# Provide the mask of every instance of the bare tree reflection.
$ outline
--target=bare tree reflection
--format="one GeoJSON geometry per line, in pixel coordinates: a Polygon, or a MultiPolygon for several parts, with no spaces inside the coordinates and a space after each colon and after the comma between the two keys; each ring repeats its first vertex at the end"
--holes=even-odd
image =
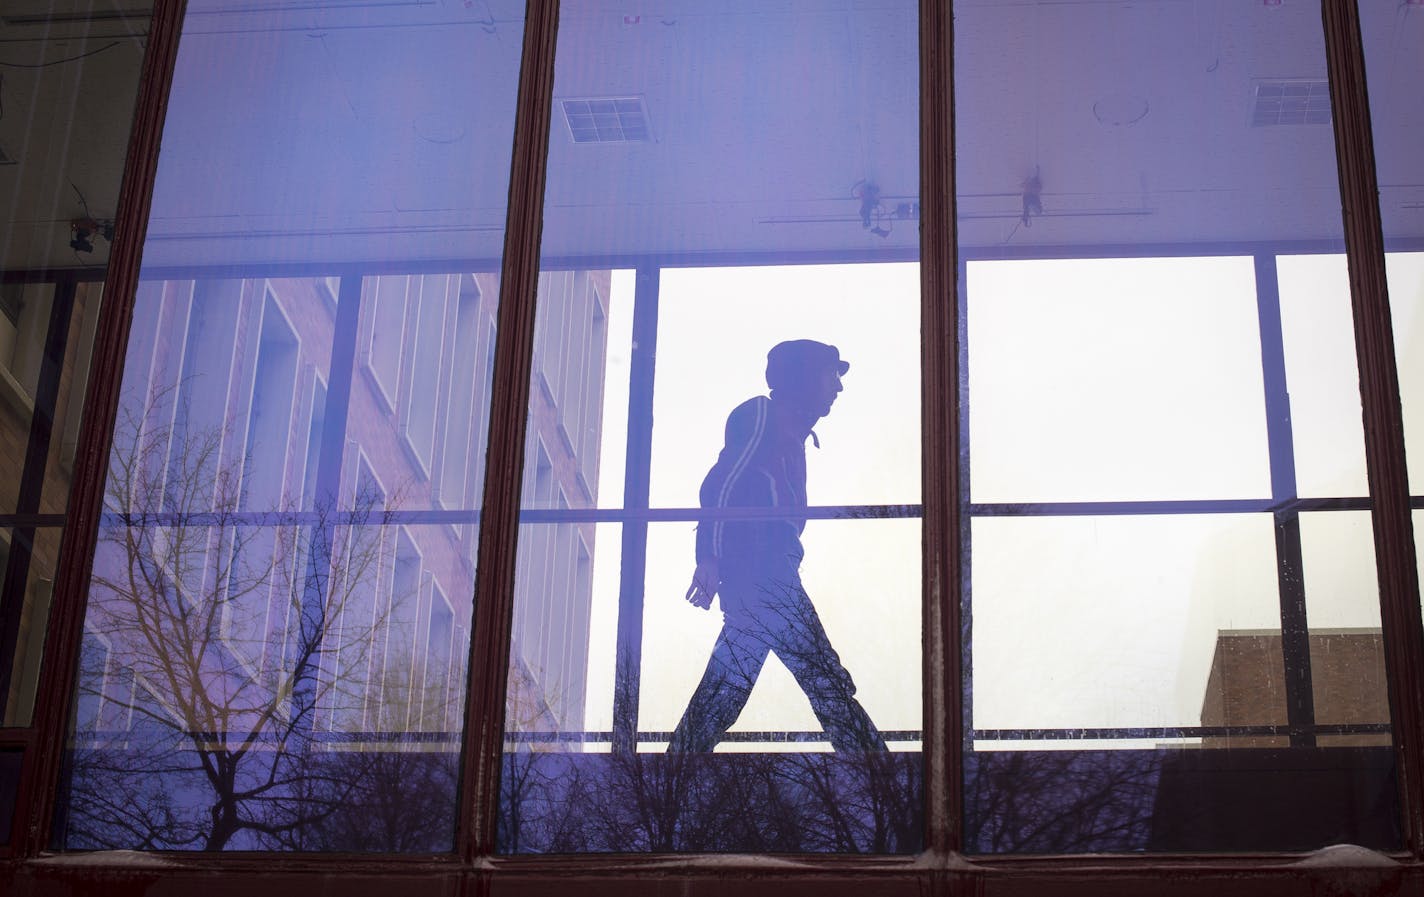
{"type": "Polygon", "coordinates": [[[421,749],[347,751],[328,755],[324,764],[351,789],[345,803],[339,809],[292,830],[291,836],[280,840],[281,847],[294,850],[387,853],[447,852],[452,846],[458,779],[457,755],[421,749]]]}
{"type": "MultiPolygon", "coordinates": [[[[363,745],[359,729],[368,681],[344,674],[368,668],[371,653],[389,637],[387,611],[369,594],[382,562],[384,513],[371,496],[357,493],[352,508],[338,513],[330,497],[297,514],[263,516],[245,511],[241,472],[221,454],[231,442],[221,428],[194,430],[154,426],[153,408],[127,405],[116,434],[106,501],[108,515],[95,556],[62,843],[69,847],[216,850],[235,847],[424,850],[449,840],[453,817],[454,757],[394,742],[380,733],[363,745]]],[[[388,695],[419,695],[408,683],[376,683],[388,695]]],[[[437,698],[421,699],[421,707],[446,715],[437,698]]]]}
{"type": "MultiPolygon", "coordinates": [[[[741,752],[715,753],[698,751],[583,753],[546,726],[533,698],[538,687],[522,688],[512,672],[506,728],[511,738],[504,756],[501,782],[498,851],[505,853],[584,852],[915,852],[922,844],[921,755],[868,750],[827,753],[741,752]]],[[[788,600],[767,599],[769,626],[801,627],[805,617],[778,619],[770,615],[807,613],[804,593],[788,591],[788,600]]],[[[807,674],[835,682],[842,668],[836,656],[810,644],[802,662],[807,674]]],[[[638,678],[632,666],[617,671],[614,688],[630,691],[638,678]]],[[[760,664],[742,671],[748,689],[760,670],[760,664]]],[[[613,706],[630,707],[636,703],[626,692],[613,706]]]]}
{"type": "Polygon", "coordinates": [[[775,852],[904,853],[921,849],[921,756],[913,753],[864,755],[751,752],[718,754],[672,753],[580,754],[518,751],[505,754],[505,777],[517,776],[521,786],[501,790],[501,851],[513,853],[568,852],[775,852]]]}
{"type": "MultiPolygon", "coordinates": [[[[577,768],[564,768],[555,773],[547,761],[557,748],[552,742],[531,740],[517,743],[506,749],[500,782],[500,803],[511,810],[502,816],[497,834],[497,849],[504,853],[524,853],[529,845],[540,845],[543,850],[558,849],[579,850],[578,839],[570,836],[567,827],[572,813],[542,810],[568,804],[565,794],[577,794],[581,788],[577,768]]],[[[558,728],[552,706],[557,697],[555,686],[542,686],[542,679],[532,674],[515,653],[511,658],[506,706],[506,727],[512,731],[557,736],[558,728]]]]}
{"type": "Polygon", "coordinates": [[[733,588],[723,583],[722,595],[754,591],[754,598],[744,598],[735,612],[727,612],[707,668],[674,734],[668,750],[707,752],[721,739],[745,706],[768,656],[775,654],[802,688],[829,741],[838,750],[853,753],[886,751],[885,741],[856,697],[856,685],[831,644],[815,607],[793,570],[784,578],[768,576],[750,587],[733,588]]]}
{"type": "MultiPolygon", "coordinates": [[[[872,753],[651,753],[597,754],[529,751],[505,754],[505,776],[521,783],[501,792],[502,853],[594,851],[907,853],[922,849],[923,805],[921,754],[913,752],[872,753]],[[518,820],[519,838],[509,837],[511,820],[518,820]]],[[[966,768],[966,844],[972,853],[1066,853],[1143,848],[1149,840],[1162,761],[1154,751],[999,751],[969,753],[966,768]]]]}
{"type": "Polygon", "coordinates": [[[966,755],[965,805],[966,843],[973,853],[1073,853],[1143,848],[1151,830],[1161,766],[1160,751],[1006,751],[971,752],[966,755]]]}
{"type": "Polygon", "coordinates": [[[910,852],[919,848],[923,823],[923,800],[919,785],[921,758],[918,753],[870,753],[858,762],[837,762],[838,758],[821,754],[793,755],[787,763],[797,778],[812,795],[815,812],[810,816],[807,834],[802,837],[803,849],[830,852],[859,851],[873,853],[910,852]]]}

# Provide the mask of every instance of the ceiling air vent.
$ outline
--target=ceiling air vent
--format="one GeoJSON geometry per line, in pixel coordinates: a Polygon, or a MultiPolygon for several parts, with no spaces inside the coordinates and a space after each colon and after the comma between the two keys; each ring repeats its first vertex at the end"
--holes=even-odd
{"type": "Polygon", "coordinates": [[[576,143],[616,143],[647,142],[650,138],[646,108],[642,97],[595,97],[561,100],[561,105],[571,138],[576,143]]]}
{"type": "Polygon", "coordinates": [[[1315,124],[1329,124],[1331,120],[1330,101],[1327,82],[1323,80],[1301,79],[1269,80],[1256,82],[1252,114],[1252,126],[1263,126],[1315,124]]]}

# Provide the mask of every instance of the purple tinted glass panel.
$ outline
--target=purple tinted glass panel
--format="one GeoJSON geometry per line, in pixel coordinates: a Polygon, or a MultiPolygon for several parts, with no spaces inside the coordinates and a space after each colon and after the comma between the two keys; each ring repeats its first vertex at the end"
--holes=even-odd
{"type": "MultiPolygon", "coordinates": [[[[434,409],[428,469],[399,422],[412,388],[390,408],[379,381],[371,322],[393,294],[408,308],[435,298],[453,323],[441,339],[493,333],[492,308],[480,305],[480,285],[495,294],[489,275],[370,276],[339,299],[340,285],[318,278],[146,282],[140,289],[88,605],[62,843],[71,847],[117,846],[142,830],[144,846],[213,849],[286,849],[396,852],[450,849],[479,515],[472,503],[482,484],[488,376],[457,381],[452,350],[420,385],[434,409]],[[437,504],[434,491],[443,484],[456,498],[437,504]],[[119,804],[105,798],[115,788],[131,798],[119,804]]],[[[410,378],[420,330],[407,326],[389,348],[397,378],[410,378]]],[[[480,369],[478,339],[463,364],[480,369]]]]}
{"type": "Polygon", "coordinates": [[[1319,3],[1261,4],[958,4],[955,30],[956,152],[961,280],[961,466],[965,497],[965,828],[971,852],[1311,849],[1342,839],[1383,848],[1399,845],[1388,708],[1380,701],[1382,646],[1362,468],[1359,388],[1349,339],[1349,294],[1340,257],[1342,230],[1319,3]]]}
{"type": "Polygon", "coordinates": [[[738,0],[639,16],[604,2],[561,7],[521,512],[498,848],[509,853],[666,851],[913,852],[921,845],[920,463],[917,16],[913,2],[768,5],[738,0]]]}
{"type": "Polygon", "coordinates": [[[399,4],[311,9],[223,2],[188,10],[175,74],[124,375],[88,605],[60,846],[75,848],[432,853],[452,850],[494,352],[495,326],[523,5],[491,1],[474,7],[399,4]]]}

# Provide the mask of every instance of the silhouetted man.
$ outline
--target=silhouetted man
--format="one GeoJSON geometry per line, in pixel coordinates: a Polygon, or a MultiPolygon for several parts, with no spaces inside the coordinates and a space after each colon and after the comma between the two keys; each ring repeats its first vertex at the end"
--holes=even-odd
{"type": "Polygon", "coordinates": [[[766,375],[771,397],[757,396],[736,407],[727,418],[724,448],[700,487],[700,504],[705,510],[765,509],[738,519],[733,512],[702,521],[697,530],[695,575],[685,598],[695,606],[709,608],[714,595],[720,595],[724,622],[703,677],[671,739],[669,751],[711,751],[738,717],[769,653],[775,653],[803,689],[830,742],[837,751],[885,751],[885,742],[855,696],[856,686],[840,661],[801,582],[798,570],[804,553],[800,539],[807,517],[805,442],[816,422],[827,414],[842,388],[841,377],[850,369],[835,347],[807,339],[776,344],[769,352],[766,375]]]}

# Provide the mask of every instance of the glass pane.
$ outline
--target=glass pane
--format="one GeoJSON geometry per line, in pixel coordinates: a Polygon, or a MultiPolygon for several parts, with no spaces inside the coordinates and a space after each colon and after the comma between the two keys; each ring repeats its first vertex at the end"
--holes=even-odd
{"type": "Polygon", "coordinates": [[[322,278],[144,282],[140,290],[107,486],[106,507],[89,598],[63,844],[72,847],[118,847],[143,829],[143,845],[179,849],[262,848],[391,852],[450,850],[463,711],[489,393],[488,360],[494,323],[492,275],[369,276],[348,296],[322,278]],[[383,345],[376,323],[392,294],[400,299],[406,325],[391,346],[383,345]],[[142,825],[105,797],[115,789],[164,811],[142,825]],[[433,346],[417,322],[432,305],[442,321],[433,346]],[[392,403],[383,389],[382,351],[393,359],[392,403]],[[215,819],[207,812],[214,803],[232,806],[227,817],[215,819]],[[205,774],[224,763],[229,775],[205,774]]]}
{"type": "Polygon", "coordinates": [[[974,299],[969,316],[971,491],[977,502],[1058,502],[1254,498],[1270,490],[1254,276],[1249,257],[1188,259],[1102,259],[971,262],[967,287],[974,299]]]}
{"type": "Polygon", "coordinates": [[[125,370],[88,608],[60,847],[430,853],[452,850],[495,333],[495,315],[523,6],[497,3],[459,11],[405,4],[318,10],[219,2],[194,11],[184,27],[125,370]]]}
{"type": "Polygon", "coordinates": [[[768,349],[793,332],[805,332],[835,340],[840,356],[850,364],[829,413],[817,420],[807,449],[808,495],[815,505],[878,506],[918,502],[920,489],[919,356],[915,348],[919,337],[918,265],[905,263],[725,268],[681,268],[662,271],[658,323],[657,388],[654,393],[650,488],[653,507],[680,508],[698,504],[697,487],[725,437],[726,414],[748,396],[767,391],[768,349]]]}
{"type": "Polygon", "coordinates": [[[1337,727],[1332,734],[1321,734],[1320,745],[1390,745],[1389,710],[1372,529],[1368,512],[1307,513],[1301,516],[1304,571],[1310,586],[1305,598],[1311,627],[1308,641],[1315,720],[1322,727],[1337,727]]]}
{"type": "MultiPolygon", "coordinates": [[[[868,671],[857,679],[855,696],[891,748],[919,750],[922,707],[918,690],[906,686],[922,678],[919,655],[904,648],[918,639],[920,526],[916,519],[888,519],[845,521],[826,520],[809,523],[803,538],[808,558],[802,579],[807,593],[817,600],[816,613],[794,623],[823,626],[842,664],[850,671],[868,671]],[[826,563],[823,559],[858,555],[866,545],[876,546],[853,569],[826,563]],[[854,601],[853,596],[873,596],[875,601],[854,601]]],[[[650,602],[644,613],[643,678],[660,686],[642,690],[638,717],[650,750],[663,750],[688,708],[722,628],[719,618],[684,603],[650,602]]],[[[780,653],[762,669],[745,707],[729,730],[723,750],[828,750],[835,746],[788,666],[801,658],[782,660],[780,653]]],[[[649,551],[652,556],[681,557],[693,554],[693,535],[683,525],[661,524],[649,528],[649,551]]],[[[647,594],[675,594],[683,576],[681,571],[648,568],[647,594]]]]}
{"type": "Polygon", "coordinates": [[[44,639],[57,567],[62,529],[58,527],[15,527],[0,529],[0,569],[3,573],[4,592],[22,599],[13,604],[17,613],[4,615],[5,635],[12,650],[13,662],[6,668],[10,675],[6,680],[4,726],[27,726],[32,717],[40,671],[44,639]]]}
{"type": "Polygon", "coordinates": [[[964,276],[961,387],[966,533],[966,834],[972,852],[1247,851],[1314,848],[1343,840],[1385,848],[1399,843],[1362,445],[1359,387],[1353,348],[1319,4],[1237,4],[1204,14],[1196,5],[960,5],[956,18],[957,194],[964,276]]]}
{"type": "Polygon", "coordinates": [[[30,724],[58,538],[47,557],[29,558],[33,543],[51,538],[33,527],[61,527],[66,513],[103,279],[108,261],[151,4],[139,2],[89,17],[87,4],[26,0],[4,5],[5,50],[0,65],[0,315],[0,529],[5,533],[8,575],[0,586],[0,725],[23,726],[30,724]],[[41,604],[30,566],[46,570],[41,604]]]}
{"type": "Polygon", "coordinates": [[[83,403],[102,290],[101,283],[17,282],[0,286],[4,314],[0,316],[0,392],[4,393],[3,420],[4,455],[7,474],[0,483],[0,519],[27,514],[63,515],[66,510],[83,403]],[[45,422],[53,420],[53,427],[35,426],[36,417],[45,422]]]}
{"type": "Polygon", "coordinates": [[[1277,259],[1287,378],[1290,385],[1290,424],[1294,437],[1295,473],[1299,495],[1313,497],[1364,495],[1367,491],[1359,382],[1346,260],[1342,254],[1283,256],[1277,259]]]}
{"type": "MultiPolygon", "coordinates": [[[[980,517],[973,521],[976,590],[973,713],[977,748],[1082,749],[1086,747],[1150,747],[1169,741],[1194,742],[1201,726],[1210,700],[1213,657],[1220,632],[1263,630],[1279,622],[1272,521],[1268,515],[1202,515],[1182,516],[1058,517],[980,517]]],[[[1266,724],[1268,720],[1252,718],[1240,724],[1266,724]]]]}
{"type": "Polygon", "coordinates": [[[501,852],[663,851],[914,852],[921,844],[920,440],[916,20],[914,4],[767,7],[738,1],[686,16],[637,17],[599,3],[564,7],[561,16],[526,455],[499,836],[501,852]]]}
{"type": "MultiPolygon", "coordinates": [[[[1424,251],[1412,252],[1389,252],[1386,256],[1386,268],[1399,375],[1406,447],[1424,445],[1424,251]]],[[[1412,495],[1420,495],[1424,490],[1424,451],[1415,451],[1407,456],[1412,495]]]]}

